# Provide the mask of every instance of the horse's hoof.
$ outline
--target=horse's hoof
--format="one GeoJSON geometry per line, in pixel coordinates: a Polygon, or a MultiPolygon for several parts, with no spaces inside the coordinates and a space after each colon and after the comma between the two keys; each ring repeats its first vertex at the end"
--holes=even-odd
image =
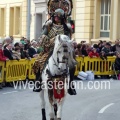
{"type": "Polygon", "coordinates": [[[57,120],[61,120],[61,118],[57,118],[57,120]]]}
{"type": "Polygon", "coordinates": [[[54,118],[50,118],[50,120],[54,120],[54,118]]]}

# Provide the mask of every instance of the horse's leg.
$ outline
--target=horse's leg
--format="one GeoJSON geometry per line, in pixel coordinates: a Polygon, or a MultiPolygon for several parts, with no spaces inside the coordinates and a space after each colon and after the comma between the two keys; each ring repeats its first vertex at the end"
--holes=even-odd
{"type": "Polygon", "coordinates": [[[40,93],[41,104],[42,116],[42,120],[46,120],[46,116],[45,107],[45,100],[44,95],[44,91],[43,89],[40,93]]]}
{"type": "Polygon", "coordinates": [[[57,107],[57,120],[61,120],[62,114],[62,109],[64,102],[64,97],[63,100],[60,102],[58,102],[57,107]]]}
{"type": "Polygon", "coordinates": [[[48,94],[49,98],[50,111],[49,116],[50,114],[50,120],[54,120],[55,115],[54,112],[53,99],[53,92],[50,90],[48,90],[48,92],[49,96],[48,94]]]}
{"type": "Polygon", "coordinates": [[[50,120],[54,120],[55,115],[54,114],[54,109],[52,104],[50,102],[50,115],[49,113],[50,117],[50,120]]]}
{"type": "Polygon", "coordinates": [[[57,104],[54,104],[54,111],[56,117],[57,115],[57,104]]]}

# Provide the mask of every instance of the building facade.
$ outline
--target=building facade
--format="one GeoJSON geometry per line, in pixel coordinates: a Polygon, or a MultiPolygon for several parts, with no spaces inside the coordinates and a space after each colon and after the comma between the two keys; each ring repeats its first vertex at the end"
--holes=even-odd
{"type": "Polygon", "coordinates": [[[23,36],[29,38],[29,34],[30,34],[30,39],[37,39],[40,35],[43,23],[46,21],[47,17],[46,10],[47,12],[47,1],[45,0],[29,0],[31,2],[29,5],[28,1],[28,0],[1,0],[3,1],[0,1],[0,39],[4,39],[4,37],[9,36],[13,36],[16,41],[19,41],[23,36]],[[28,13],[28,6],[30,9],[30,13],[28,13]],[[28,20],[30,23],[30,27],[28,27],[28,20]],[[29,30],[30,28],[30,33],[27,32],[29,32],[28,28],[29,30]]]}
{"type": "Polygon", "coordinates": [[[119,22],[120,16],[119,14],[120,10],[120,0],[74,0],[75,4],[74,3],[75,13],[76,28],[75,37],[76,41],[78,42],[81,40],[85,40],[88,42],[98,42],[99,40],[103,40],[110,41],[114,42],[115,40],[120,38],[120,26],[119,22]]]}
{"type": "Polygon", "coordinates": [[[40,37],[42,29],[43,24],[44,24],[47,19],[47,15],[48,17],[47,12],[47,0],[31,0],[31,17],[32,15],[31,19],[32,17],[31,23],[31,27],[29,28],[31,28],[30,32],[31,30],[30,34],[30,38],[33,39],[38,39],[40,37]]]}
{"type": "MultiPolygon", "coordinates": [[[[120,0],[73,0],[73,11],[71,17],[72,20],[75,20],[75,32],[73,36],[78,43],[82,40],[86,40],[88,42],[97,42],[100,40],[112,41],[113,43],[116,39],[120,38],[119,30],[120,32],[120,26],[119,22],[120,18],[119,11],[120,13],[120,0]]],[[[7,0],[3,1],[4,0],[0,1],[0,38],[4,38],[6,36],[10,36],[10,35],[14,36],[15,39],[20,39],[22,36],[27,37],[28,27],[27,22],[28,24],[28,16],[30,16],[30,39],[38,39],[41,33],[42,27],[42,26],[47,19],[47,0],[31,0],[30,11],[30,13],[28,13],[28,0],[7,0]]]]}
{"type": "Polygon", "coordinates": [[[1,0],[0,3],[0,38],[3,38],[7,36],[14,36],[16,39],[21,37],[22,36],[26,36],[26,27],[23,26],[26,26],[27,22],[26,15],[27,17],[27,4],[26,0],[1,0]]]}

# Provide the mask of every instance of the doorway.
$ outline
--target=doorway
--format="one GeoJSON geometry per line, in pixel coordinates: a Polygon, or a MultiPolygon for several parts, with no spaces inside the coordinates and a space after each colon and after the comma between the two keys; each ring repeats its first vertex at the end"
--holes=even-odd
{"type": "Polygon", "coordinates": [[[42,29],[42,14],[36,14],[35,21],[35,39],[38,40],[38,39],[41,35],[42,29]]]}

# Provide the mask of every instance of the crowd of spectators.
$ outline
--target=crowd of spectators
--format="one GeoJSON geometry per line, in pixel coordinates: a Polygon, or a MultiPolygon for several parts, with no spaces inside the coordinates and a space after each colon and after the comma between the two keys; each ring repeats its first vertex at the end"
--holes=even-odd
{"type": "Polygon", "coordinates": [[[14,42],[13,37],[6,37],[4,41],[2,42],[0,42],[0,61],[13,60],[17,60],[19,61],[21,59],[29,59],[37,57],[37,56],[42,50],[42,49],[37,41],[33,40],[31,42],[25,38],[23,36],[20,41],[21,42],[16,42],[14,45],[13,40],[14,42]]]}
{"type": "MultiPolygon", "coordinates": [[[[0,61],[16,60],[20,61],[18,60],[23,59],[27,59],[31,60],[31,58],[33,58],[37,57],[39,53],[44,49],[42,47],[41,49],[40,43],[35,40],[33,40],[31,41],[23,37],[21,39],[19,42],[15,42],[14,38],[11,35],[10,37],[6,37],[3,42],[1,40],[0,43],[0,61]]],[[[2,69],[0,66],[0,78],[1,76],[1,69],[2,69]]],[[[0,87],[1,89],[1,84],[0,87]]]]}
{"type": "MultiPolygon", "coordinates": [[[[2,43],[0,40],[0,61],[12,60],[29,59],[37,57],[38,55],[43,49],[40,45],[40,43],[35,40],[32,40],[30,43],[30,40],[25,39],[27,38],[22,37],[20,41],[14,44],[14,39],[11,35],[10,37],[6,37],[2,43]]],[[[99,40],[99,43],[93,45],[89,44],[88,45],[85,41],[81,41],[81,43],[78,43],[74,42],[75,54],[77,56],[83,57],[88,56],[92,58],[100,57],[102,60],[107,59],[107,56],[111,56],[116,55],[116,52],[120,53],[120,41],[118,40],[116,40],[114,45],[113,46],[111,42],[107,42],[105,41],[99,40]]]]}
{"type": "Polygon", "coordinates": [[[84,41],[81,41],[81,43],[75,43],[75,52],[76,56],[85,57],[85,56],[89,56],[91,58],[95,58],[100,57],[102,60],[107,59],[107,56],[115,56],[115,55],[120,53],[120,40],[116,40],[114,45],[112,45],[111,41],[109,42],[104,41],[100,40],[99,39],[99,43],[92,45],[88,44],[84,41]]]}
{"type": "MultiPolygon", "coordinates": [[[[40,45],[40,43],[35,40],[33,40],[31,41],[23,37],[21,39],[19,42],[14,43],[15,41],[13,37],[11,35],[10,37],[6,37],[2,43],[0,40],[0,61],[14,60],[27,59],[31,60],[31,58],[36,58],[38,55],[43,49],[40,45]]],[[[86,43],[86,41],[82,41],[79,43],[77,44],[74,40],[73,44],[74,42],[75,55],[78,56],[82,57],[89,56],[91,58],[95,58],[100,57],[102,60],[107,59],[107,56],[112,56],[117,54],[117,56],[120,56],[119,54],[120,52],[120,41],[118,40],[116,40],[114,45],[113,46],[111,42],[107,42],[105,41],[99,40],[99,43],[93,45],[89,44],[86,43]]],[[[1,75],[1,70],[2,68],[0,66],[0,77],[1,75]]]]}

